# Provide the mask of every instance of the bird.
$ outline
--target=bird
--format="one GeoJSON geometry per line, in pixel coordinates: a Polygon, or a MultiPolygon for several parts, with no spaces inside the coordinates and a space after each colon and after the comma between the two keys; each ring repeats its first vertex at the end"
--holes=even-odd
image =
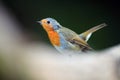
{"type": "Polygon", "coordinates": [[[37,22],[42,25],[42,26],[47,33],[50,41],[55,48],[61,53],[65,54],[66,53],[80,53],[84,52],[91,51],[93,50],[87,42],[91,36],[92,34],[93,33],[102,28],[108,25],[105,23],[103,23],[99,25],[95,26],[80,34],[78,34],[72,30],[68,28],[64,27],[57,21],[53,18],[48,17],[38,21],[37,22]]]}

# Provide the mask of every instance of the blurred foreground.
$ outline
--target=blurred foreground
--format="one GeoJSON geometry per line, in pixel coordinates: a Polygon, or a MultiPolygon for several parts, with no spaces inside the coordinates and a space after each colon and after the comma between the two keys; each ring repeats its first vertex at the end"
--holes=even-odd
{"type": "Polygon", "coordinates": [[[0,80],[120,80],[120,45],[114,47],[100,52],[96,52],[87,54],[76,54],[71,56],[58,53],[52,48],[45,44],[38,42],[27,42],[25,39],[25,37],[19,29],[19,24],[12,15],[8,14],[8,13],[5,8],[2,7],[2,5],[0,5],[0,80]]]}

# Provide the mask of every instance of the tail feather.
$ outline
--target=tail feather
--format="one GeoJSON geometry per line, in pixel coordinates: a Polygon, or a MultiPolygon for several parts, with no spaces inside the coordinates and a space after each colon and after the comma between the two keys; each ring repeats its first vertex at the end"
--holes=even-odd
{"type": "Polygon", "coordinates": [[[96,26],[86,31],[79,35],[80,37],[81,38],[85,40],[87,42],[92,34],[93,33],[102,28],[107,26],[107,24],[106,23],[102,23],[102,24],[96,26]]]}

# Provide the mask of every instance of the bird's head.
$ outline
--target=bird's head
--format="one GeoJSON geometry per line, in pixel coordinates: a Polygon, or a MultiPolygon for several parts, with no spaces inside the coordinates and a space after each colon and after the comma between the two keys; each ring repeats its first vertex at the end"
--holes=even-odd
{"type": "Polygon", "coordinates": [[[58,29],[62,27],[61,26],[55,19],[51,18],[46,18],[44,19],[40,20],[42,21],[38,21],[48,33],[50,31],[55,31],[60,30],[58,29]]]}

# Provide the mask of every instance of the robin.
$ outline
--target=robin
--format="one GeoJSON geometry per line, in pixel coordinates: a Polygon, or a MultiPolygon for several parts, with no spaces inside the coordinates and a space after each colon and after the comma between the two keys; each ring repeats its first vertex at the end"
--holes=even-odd
{"type": "Polygon", "coordinates": [[[52,44],[59,52],[64,53],[68,52],[77,53],[84,52],[88,51],[93,50],[88,44],[87,42],[92,34],[93,33],[98,30],[106,26],[108,26],[104,23],[103,23],[92,28],[80,34],[78,34],[70,29],[69,29],[65,27],[64,27],[58,23],[55,19],[51,18],[47,18],[43,19],[40,21],[37,22],[40,23],[47,33],[51,43],[52,43],[52,44]]]}

